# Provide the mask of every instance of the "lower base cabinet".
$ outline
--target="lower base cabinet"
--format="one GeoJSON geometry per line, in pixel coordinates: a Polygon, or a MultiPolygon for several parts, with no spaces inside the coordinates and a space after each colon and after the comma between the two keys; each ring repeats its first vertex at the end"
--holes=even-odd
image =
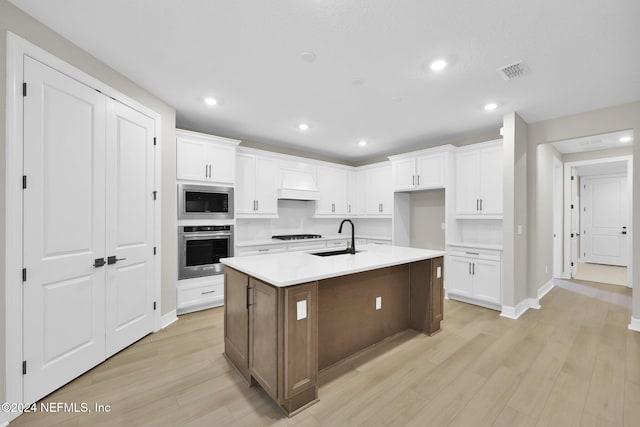
{"type": "Polygon", "coordinates": [[[225,355],[249,384],[256,382],[290,415],[317,399],[317,281],[284,288],[274,287],[230,268],[225,267],[225,355]]]}
{"type": "Polygon", "coordinates": [[[500,310],[502,301],[501,296],[501,260],[500,251],[494,250],[479,249],[471,247],[448,247],[449,259],[448,278],[446,283],[447,293],[450,298],[456,299],[494,309],[500,310]]]}

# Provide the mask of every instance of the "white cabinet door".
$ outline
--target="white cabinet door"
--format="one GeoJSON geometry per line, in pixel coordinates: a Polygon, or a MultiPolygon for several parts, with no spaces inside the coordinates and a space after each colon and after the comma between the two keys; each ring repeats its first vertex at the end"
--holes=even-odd
{"type": "Polygon", "coordinates": [[[480,197],[480,184],[479,180],[480,170],[480,155],[478,151],[469,151],[465,152],[459,152],[456,157],[456,213],[466,215],[478,215],[480,211],[479,209],[480,197]]]}
{"type": "Polygon", "coordinates": [[[347,213],[348,207],[347,197],[348,189],[347,171],[343,169],[321,166],[317,166],[317,183],[320,194],[320,198],[317,203],[316,214],[323,215],[343,215],[347,213]]]}
{"type": "Polygon", "coordinates": [[[473,297],[489,302],[500,304],[501,302],[501,270],[499,262],[479,259],[472,260],[473,286],[473,297]]]}
{"type": "Polygon", "coordinates": [[[416,186],[421,189],[438,188],[444,187],[444,153],[437,153],[429,155],[422,156],[417,159],[417,169],[416,186]]]}
{"type": "Polygon", "coordinates": [[[107,278],[106,299],[106,357],[110,356],[136,341],[153,330],[154,270],[153,248],[154,244],[154,203],[153,199],[154,183],[154,120],[116,101],[107,99],[108,112],[106,125],[107,159],[107,181],[106,190],[107,204],[106,227],[107,232],[106,243],[108,262],[106,269],[107,278]]]}
{"type": "Polygon", "coordinates": [[[206,181],[208,176],[208,147],[205,142],[192,140],[183,140],[179,138],[177,140],[177,179],[182,180],[206,181]]]}
{"type": "Polygon", "coordinates": [[[472,297],[473,295],[473,286],[471,272],[471,260],[467,258],[461,257],[450,256],[449,261],[449,270],[446,276],[446,282],[447,292],[455,293],[455,294],[472,297]]]}
{"type": "Polygon", "coordinates": [[[236,157],[236,163],[237,173],[236,178],[235,201],[234,199],[236,213],[243,214],[255,213],[256,176],[255,178],[256,171],[255,160],[255,156],[238,153],[236,157]]]}
{"type": "Polygon", "coordinates": [[[393,181],[393,187],[395,191],[413,190],[417,186],[416,179],[417,181],[416,170],[416,161],[413,157],[409,159],[399,160],[394,160],[392,165],[393,181]]]}
{"type": "Polygon", "coordinates": [[[370,215],[390,215],[393,209],[392,203],[393,197],[393,193],[391,179],[391,166],[384,166],[365,170],[365,214],[370,215]]]}
{"type": "Polygon", "coordinates": [[[360,201],[363,197],[362,191],[359,188],[359,181],[364,181],[359,178],[359,174],[355,171],[348,171],[347,176],[347,190],[348,194],[347,207],[347,214],[351,216],[361,214],[360,209],[361,203],[360,201]]]}
{"type": "Polygon", "coordinates": [[[28,365],[28,375],[24,375],[24,402],[34,402],[101,362],[105,355],[105,267],[94,268],[94,259],[105,258],[105,124],[106,98],[96,91],[26,56],[24,62],[25,81],[29,84],[29,94],[24,99],[24,172],[28,179],[28,187],[24,192],[24,265],[28,272],[23,289],[23,310],[25,318],[23,335],[24,357],[28,365]]]}
{"type": "Polygon", "coordinates": [[[480,151],[480,174],[479,178],[480,186],[480,191],[479,195],[480,201],[480,213],[484,215],[501,215],[503,212],[503,166],[502,145],[484,149],[480,151]]]}
{"type": "Polygon", "coordinates": [[[209,176],[208,181],[231,184],[235,183],[235,156],[236,152],[235,148],[223,146],[217,146],[212,143],[208,145],[207,155],[207,159],[209,166],[209,176]]]}
{"type": "Polygon", "coordinates": [[[256,165],[255,179],[256,179],[255,185],[256,213],[263,214],[277,214],[277,166],[275,160],[268,158],[256,157],[255,165],[256,165]]]}

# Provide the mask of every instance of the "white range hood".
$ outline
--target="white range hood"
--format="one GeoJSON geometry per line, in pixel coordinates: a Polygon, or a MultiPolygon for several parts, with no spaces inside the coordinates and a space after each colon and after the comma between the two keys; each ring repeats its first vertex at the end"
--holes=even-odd
{"type": "Polygon", "coordinates": [[[278,199],[303,200],[312,201],[319,200],[320,193],[316,185],[315,174],[310,170],[306,170],[283,168],[279,170],[279,175],[278,199]]]}

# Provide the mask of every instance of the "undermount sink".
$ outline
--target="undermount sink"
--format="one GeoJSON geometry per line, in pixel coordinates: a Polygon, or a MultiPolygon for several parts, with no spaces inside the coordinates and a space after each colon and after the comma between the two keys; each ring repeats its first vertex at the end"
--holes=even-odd
{"type": "MultiPolygon", "coordinates": [[[[341,250],[329,251],[310,253],[313,255],[325,257],[330,256],[341,255],[350,254],[350,253],[349,249],[345,249],[341,250]]],[[[356,250],[355,252],[358,253],[363,251],[356,250]]]]}

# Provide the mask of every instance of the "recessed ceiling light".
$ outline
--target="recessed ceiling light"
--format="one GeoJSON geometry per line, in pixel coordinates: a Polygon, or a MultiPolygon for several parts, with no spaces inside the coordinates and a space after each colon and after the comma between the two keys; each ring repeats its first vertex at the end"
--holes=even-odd
{"type": "Polygon", "coordinates": [[[628,136],[624,136],[619,139],[620,142],[625,143],[630,142],[632,139],[632,137],[628,136]]]}
{"type": "Polygon", "coordinates": [[[309,129],[309,125],[305,123],[301,123],[298,125],[298,129],[301,131],[307,131],[309,129]]]}
{"type": "Polygon", "coordinates": [[[213,106],[217,104],[217,100],[214,98],[210,97],[206,97],[204,100],[205,103],[210,106],[213,106]]]}
{"type": "Polygon", "coordinates": [[[366,146],[367,145],[367,141],[365,140],[360,140],[358,143],[359,146],[362,147],[366,146]]]}
{"type": "Polygon", "coordinates": [[[441,71],[447,67],[448,63],[443,59],[437,59],[430,63],[430,69],[433,71],[441,71]]]}
{"type": "Polygon", "coordinates": [[[495,103],[489,103],[485,105],[484,108],[487,111],[492,111],[496,109],[497,108],[497,104],[495,103]]]}
{"type": "Polygon", "coordinates": [[[311,63],[315,62],[316,58],[316,54],[315,53],[310,51],[305,51],[307,52],[302,52],[300,55],[300,57],[304,62],[311,63]]]}

